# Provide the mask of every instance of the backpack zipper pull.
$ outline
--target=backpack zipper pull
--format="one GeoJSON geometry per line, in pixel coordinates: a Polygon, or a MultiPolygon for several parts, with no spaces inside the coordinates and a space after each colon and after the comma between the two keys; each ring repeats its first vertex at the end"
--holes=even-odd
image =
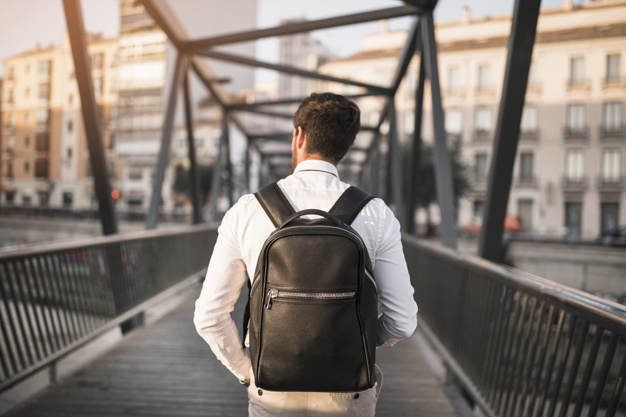
{"type": "Polygon", "coordinates": [[[274,289],[270,289],[267,294],[267,298],[264,307],[267,310],[271,309],[272,303],[272,299],[277,297],[279,292],[279,291],[274,289]]]}

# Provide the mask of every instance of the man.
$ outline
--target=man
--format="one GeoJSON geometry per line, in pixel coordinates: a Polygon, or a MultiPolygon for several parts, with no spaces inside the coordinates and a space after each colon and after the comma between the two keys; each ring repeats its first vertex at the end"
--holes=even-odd
{"type": "MultiPolygon", "coordinates": [[[[373,388],[359,393],[330,393],[276,392],[260,390],[253,384],[250,358],[242,345],[236,325],[230,316],[246,279],[254,276],[258,256],[266,239],[275,228],[253,194],[243,196],[224,216],[201,294],[196,303],[194,322],[198,332],[210,346],[217,357],[241,382],[248,386],[250,416],[331,416],[374,416],[376,403],[382,384],[382,375],[377,368],[377,382],[373,388]]],[[[294,116],[294,128],[292,136],[292,158],[293,174],[277,183],[296,211],[312,208],[328,211],[349,185],[340,181],[336,167],[353,143],[360,126],[360,112],[357,105],[342,96],[330,93],[314,94],[303,100],[294,116]]],[[[391,346],[400,340],[411,336],[416,326],[417,308],[401,245],[400,226],[390,210],[381,199],[373,199],[363,209],[351,225],[363,239],[368,250],[376,280],[381,313],[378,321],[377,346],[391,346]]]]}

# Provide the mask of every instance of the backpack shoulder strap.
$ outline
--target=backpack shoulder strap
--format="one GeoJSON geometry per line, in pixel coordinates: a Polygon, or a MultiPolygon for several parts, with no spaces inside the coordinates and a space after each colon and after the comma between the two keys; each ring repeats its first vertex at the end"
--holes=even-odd
{"type": "Polygon", "coordinates": [[[281,225],[284,220],[296,212],[295,211],[276,182],[274,182],[263,187],[254,194],[255,196],[275,227],[281,225]]]}
{"type": "Polygon", "coordinates": [[[329,213],[337,217],[347,224],[350,225],[369,201],[373,199],[373,196],[359,188],[351,186],[343,193],[329,211],[329,213]]]}

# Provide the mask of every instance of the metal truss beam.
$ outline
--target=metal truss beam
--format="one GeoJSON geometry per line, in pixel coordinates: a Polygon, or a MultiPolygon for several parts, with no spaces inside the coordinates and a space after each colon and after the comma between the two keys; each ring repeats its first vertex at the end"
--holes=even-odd
{"type": "Polygon", "coordinates": [[[191,197],[193,210],[192,213],[192,224],[198,224],[202,222],[201,213],[200,188],[199,185],[195,144],[193,126],[193,117],[191,103],[191,95],[189,81],[189,71],[186,69],[184,73],[183,86],[185,122],[187,134],[188,156],[190,164],[190,168],[189,172],[190,178],[191,197]]]}
{"type": "Polygon", "coordinates": [[[422,28],[422,38],[427,75],[430,78],[434,135],[435,176],[438,201],[441,213],[441,230],[443,245],[456,250],[457,244],[455,208],[451,165],[447,145],[447,137],[444,125],[444,116],[439,79],[439,72],[437,58],[437,47],[435,38],[433,17],[431,12],[423,16],[424,24],[422,28]]]}
{"type": "Polygon", "coordinates": [[[209,50],[202,50],[194,52],[198,55],[210,58],[233,63],[258,68],[263,68],[273,70],[284,73],[309,78],[355,86],[364,88],[370,91],[386,94],[391,94],[391,90],[385,87],[378,86],[360,82],[348,79],[340,78],[288,66],[260,61],[254,59],[228,53],[209,50]]]}
{"type": "MultiPolygon", "coordinates": [[[[290,104],[298,104],[307,97],[297,97],[295,98],[290,98],[275,100],[261,101],[257,101],[253,103],[232,104],[227,106],[228,110],[241,110],[249,108],[253,108],[265,106],[281,105],[290,104]]],[[[379,96],[383,95],[387,95],[387,93],[375,92],[366,92],[366,93],[351,95],[346,95],[346,98],[353,100],[366,97],[379,96]]]]}
{"type": "Polygon", "coordinates": [[[195,51],[220,45],[250,41],[271,37],[289,35],[342,26],[398,17],[420,13],[420,9],[413,6],[401,6],[391,8],[336,17],[285,25],[271,28],[254,30],[201,39],[186,42],[184,46],[187,51],[195,51]]]}
{"type": "Polygon", "coordinates": [[[541,0],[524,0],[523,5],[521,0],[516,0],[508,46],[508,53],[503,87],[496,128],[490,167],[486,201],[483,215],[484,221],[479,241],[479,252],[482,257],[494,262],[501,262],[502,240],[505,220],[518,143],[520,126],[525,97],[528,76],[536,34],[537,23],[541,4],[541,0]]]}
{"type": "Polygon", "coordinates": [[[166,110],[164,117],[161,140],[161,146],[155,171],[154,180],[149,209],[146,217],[145,228],[147,230],[155,229],[158,221],[158,213],[161,202],[162,187],[166,169],[169,162],[169,152],[171,148],[171,142],[174,118],[178,93],[183,81],[186,64],[186,60],[179,51],[177,56],[170,84],[170,88],[166,110]]]}
{"type": "Polygon", "coordinates": [[[111,189],[103,144],[100,120],[96,103],[88,53],[87,48],[83,18],[80,0],[64,0],[63,4],[72,52],[76,77],[80,96],[83,121],[87,142],[94,183],[94,189],[98,202],[98,208],[103,234],[108,235],[116,234],[118,230],[116,217],[111,195],[111,189]]]}

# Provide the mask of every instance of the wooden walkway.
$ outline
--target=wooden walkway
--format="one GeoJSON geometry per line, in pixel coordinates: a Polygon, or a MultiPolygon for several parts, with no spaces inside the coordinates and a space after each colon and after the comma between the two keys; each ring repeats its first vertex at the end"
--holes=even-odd
{"type": "MultiPolygon", "coordinates": [[[[8,415],[14,417],[47,417],[170,416],[175,417],[198,416],[247,416],[247,395],[245,390],[215,358],[207,345],[196,333],[192,325],[193,303],[198,293],[192,293],[186,302],[154,324],[130,334],[109,352],[78,373],[47,391],[24,406],[8,415]]],[[[377,408],[377,416],[412,416],[445,417],[457,415],[441,388],[414,340],[405,340],[392,348],[378,349],[377,362],[384,374],[383,387],[377,408]]],[[[238,308],[235,315],[238,321],[242,310],[238,308]]]]}

